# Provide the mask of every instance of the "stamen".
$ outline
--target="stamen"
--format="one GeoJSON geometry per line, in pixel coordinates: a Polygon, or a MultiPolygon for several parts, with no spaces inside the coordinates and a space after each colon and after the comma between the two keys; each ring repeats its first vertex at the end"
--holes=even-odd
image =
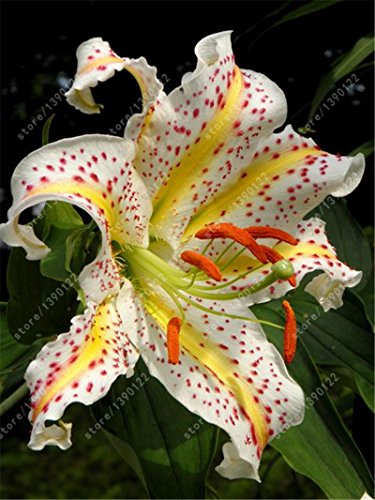
{"type": "Polygon", "coordinates": [[[172,364],[178,364],[179,358],[180,349],[179,342],[179,335],[182,323],[180,317],[174,317],[169,320],[167,327],[167,342],[168,358],[168,362],[172,364]]]}
{"type": "Polygon", "coordinates": [[[257,259],[263,263],[267,263],[268,261],[264,252],[261,247],[251,235],[244,229],[237,227],[230,223],[221,223],[217,224],[211,224],[199,230],[195,236],[200,239],[214,239],[218,238],[225,239],[230,239],[249,249],[257,259]]]}
{"type": "Polygon", "coordinates": [[[207,257],[203,255],[193,251],[188,250],[183,252],[180,256],[183,261],[195,266],[201,270],[206,273],[206,275],[219,282],[222,280],[222,275],[219,269],[213,261],[207,257]]]}
{"type": "Polygon", "coordinates": [[[248,233],[256,239],[259,238],[269,238],[274,239],[288,243],[292,245],[298,245],[298,240],[288,233],[282,230],[276,228],[265,226],[250,226],[245,228],[244,228],[248,233]]]}
{"type": "MultiPolygon", "coordinates": [[[[268,247],[264,245],[261,245],[261,246],[267,257],[269,261],[270,262],[274,264],[274,263],[279,262],[279,261],[284,259],[282,255],[278,252],[272,248],[268,247]]],[[[287,281],[291,284],[290,285],[294,287],[296,286],[296,280],[295,275],[294,275],[287,277],[287,281]]]]}
{"type": "Polygon", "coordinates": [[[282,304],[286,314],[286,321],[284,329],[284,359],[287,364],[291,363],[294,357],[296,352],[297,338],[297,326],[296,321],[295,314],[291,306],[288,301],[284,300],[282,304]]]}

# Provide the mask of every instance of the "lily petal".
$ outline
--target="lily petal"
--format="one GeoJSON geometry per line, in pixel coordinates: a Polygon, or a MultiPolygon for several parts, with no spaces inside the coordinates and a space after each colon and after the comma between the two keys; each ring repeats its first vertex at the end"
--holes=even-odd
{"type": "Polygon", "coordinates": [[[108,43],[99,38],[92,38],[81,44],[77,50],[77,57],[78,63],[77,72],[71,89],[65,94],[68,102],[77,109],[88,114],[99,113],[101,106],[95,103],[90,89],[97,86],[99,82],[103,82],[114,76],[115,72],[125,69],[133,75],[139,85],[142,96],[139,109],[143,108],[141,113],[132,116],[128,123],[127,132],[127,138],[136,139],[139,133],[148,112],[158,97],[163,95],[162,91],[163,85],[156,77],[156,68],[149,66],[145,58],[132,59],[119,57],[111,48],[108,43]]]}
{"type": "MultiPolygon", "coordinates": [[[[198,311],[189,306],[186,310],[186,321],[181,327],[179,336],[180,350],[179,363],[175,365],[168,364],[166,335],[169,319],[179,314],[174,308],[167,297],[149,287],[142,298],[145,308],[133,301],[128,301],[133,309],[129,314],[137,316],[137,328],[129,332],[130,339],[138,348],[152,375],[159,379],[173,396],[191,411],[225,430],[231,438],[241,458],[249,464],[248,477],[259,479],[257,471],[262,451],[268,441],[291,425],[297,425],[302,421],[304,410],[304,400],[301,388],[290,378],[281,357],[272,344],[268,342],[260,326],[241,319],[235,319],[198,311]]],[[[225,313],[252,318],[251,313],[237,301],[225,305],[225,313]]],[[[216,307],[222,312],[221,305],[200,301],[201,306],[216,307]]]]}
{"type": "MultiPolygon", "coordinates": [[[[325,232],[325,222],[318,218],[312,218],[306,221],[302,221],[297,227],[298,232],[294,235],[300,240],[296,246],[291,246],[284,243],[277,244],[274,248],[293,264],[296,279],[297,287],[307,273],[319,270],[324,272],[316,277],[306,286],[305,290],[316,298],[316,299],[326,312],[331,308],[336,309],[343,305],[342,297],[345,289],[354,287],[361,281],[362,272],[353,269],[338,259],[334,248],[327,239],[325,232]]],[[[263,302],[272,298],[277,298],[282,296],[293,287],[286,281],[279,281],[269,289],[251,296],[250,301],[263,302]]]]}
{"type": "Polygon", "coordinates": [[[241,227],[245,227],[253,224],[275,226],[281,229],[292,229],[305,215],[320,203],[330,194],[337,197],[345,196],[354,190],[363,176],[365,164],[364,156],[360,153],[353,157],[342,157],[338,155],[332,155],[320,150],[312,139],[308,139],[295,132],[291,126],[287,126],[283,132],[263,137],[256,151],[247,157],[248,163],[246,167],[232,177],[232,184],[221,190],[210,203],[204,205],[192,219],[184,234],[185,239],[190,237],[206,224],[222,221],[232,222],[241,227]]]}
{"type": "Polygon", "coordinates": [[[73,105],[77,109],[87,114],[100,113],[100,106],[95,103],[90,88],[95,86],[100,82],[105,81],[113,76],[116,71],[121,71],[124,67],[125,63],[123,59],[113,52],[108,43],[97,37],[88,40],[79,45],[76,54],[78,62],[77,72],[72,87],[65,95],[69,104],[73,105]]]}
{"type": "Polygon", "coordinates": [[[238,451],[234,444],[232,442],[228,442],[223,445],[222,451],[223,453],[223,460],[215,469],[220,475],[228,479],[233,479],[244,478],[253,479],[253,475],[252,468],[249,463],[244,460],[240,458],[238,451]]]}
{"type": "Polygon", "coordinates": [[[88,212],[99,226],[102,234],[102,248],[95,261],[84,269],[81,279],[82,287],[92,289],[91,298],[99,304],[105,296],[108,284],[119,279],[116,265],[112,257],[110,244],[113,239],[120,243],[144,246],[148,245],[148,223],[151,213],[151,205],[145,187],[131,164],[134,153],[134,143],[120,138],[98,135],[89,135],[75,138],[62,140],[48,145],[27,156],[17,167],[12,178],[13,204],[8,213],[9,222],[0,225],[0,238],[11,246],[21,246],[26,250],[28,259],[40,259],[49,251],[46,245],[35,236],[32,227],[18,225],[18,218],[22,211],[41,202],[49,200],[60,200],[74,204],[88,212]]]}
{"type": "MultiPolygon", "coordinates": [[[[292,263],[294,268],[297,287],[307,273],[322,270],[322,274],[316,277],[306,286],[305,290],[315,297],[325,310],[332,308],[336,309],[342,306],[342,296],[345,289],[356,286],[362,278],[362,272],[352,269],[346,264],[340,261],[333,246],[329,242],[325,233],[325,222],[316,217],[300,222],[292,233],[298,240],[297,245],[293,246],[283,242],[278,243],[272,248],[292,263]]],[[[260,281],[271,272],[271,264],[262,265],[248,254],[243,254],[225,269],[223,283],[248,272],[247,276],[233,284],[218,291],[224,293],[230,291],[243,292],[242,301],[248,306],[255,303],[261,303],[284,296],[289,291],[294,288],[287,280],[279,280],[269,287],[250,295],[246,295],[246,288],[260,281]]],[[[220,264],[223,265],[231,259],[238,249],[233,246],[220,264]]],[[[211,249],[208,254],[212,259],[220,253],[220,247],[211,249]]],[[[216,286],[214,281],[207,281],[208,285],[216,286]]]]}
{"type": "Polygon", "coordinates": [[[141,133],[135,167],[144,180],[153,199],[154,211],[152,221],[154,234],[174,244],[196,210],[210,199],[229,182],[231,177],[244,168],[262,136],[268,135],[285,121],[286,113],[286,103],[284,94],[275,84],[263,75],[252,71],[242,71],[235,65],[230,39],[230,31],[208,36],[198,43],[195,50],[198,60],[196,70],[183,78],[182,85],[160,100],[141,133]],[[174,220],[173,226],[169,221],[172,215],[174,220]]]}
{"type": "Polygon", "coordinates": [[[29,416],[33,426],[29,447],[39,451],[46,445],[57,445],[64,450],[70,446],[71,424],[46,426],[47,421],[58,421],[62,416],[67,406],[74,402],[80,402],[86,405],[90,405],[105,395],[113,382],[120,374],[132,374],[133,368],[138,358],[138,354],[134,349],[125,335],[124,326],[116,311],[114,302],[106,302],[98,306],[90,302],[84,314],[73,318],[71,330],[67,333],[59,335],[56,340],[46,344],[26,371],[25,378],[31,393],[32,409],[29,416]]]}
{"type": "Polygon", "coordinates": [[[53,424],[47,427],[41,432],[33,436],[32,446],[30,443],[30,447],[35,451],[41,451],[46,446],[57,446],[62,450],[66,450],[72,446],[71,436],[72,424],[70,423],[66,424],[60,420],[58,424],[59,425],[53,424]]]}

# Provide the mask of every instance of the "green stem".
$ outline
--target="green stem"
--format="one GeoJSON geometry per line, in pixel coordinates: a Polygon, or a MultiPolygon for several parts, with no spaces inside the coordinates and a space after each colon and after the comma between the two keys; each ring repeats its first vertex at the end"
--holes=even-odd
{"type": "MultiPolygon", "coordinates": [[[[261,324],[265,324],[281,330],[284,330],[281,326],[265,320],[260,320],[242,316],[224,313],[207,308],[196,302],[192,300],[176,290],[174,293],[183,300],[187,303],[194,307],[207,313],[219,316],[224,317],[235,319],[239,319],[245,321],[261,324]]],[[[167,288],[170,288],[166,285],[163,285],[167,288]]]]}
{"type": "Polygon", "coordinates": [[[185,272],[177,268],[175,268],[166,263],[165,261],[149,250],[138,247],[134,247],[131,252],[127,253],[125,257],[129,260],[133,260],[133,256],[138,258],[139,257],[158,268],[158,269],[162,270],[168,274],[172,272],[176,274],[181,276],[185,276],[186,274],[185,272]]]}
{"type": "Polygon", "coordinates": [[[242,298],[253,294],[258,292],[266,288],[272,284],[279,279],[279,276],[275,273],[271,271],[264,279],[253,285],[245,288],[239,291],[226,293],[214,293],[206,292],[200,289],[195,291],[195,286],[189,290],[189,294],[203,298],[219,301],[220,300],[230,300],[238,298],[242,298]]]}
{"type": "Polygon", "coordinates": [[[9,410],[27,394],[29,389],[28,388],[26,383],[22,385],[13,393],[0,404],[0,416],[1,416],[9,410]]]}
{"type": "Polygon", "coordinates": [[[135,268],[141,268],[154,277],[160,280],[162,275],[170,281],[174,282],[177,286],[179,285],[183,286],[187,285],[186,280],[187,275],[184,271],[173,268],[157,256],[148,250],[138,248],[125,256],[127,259],[135,268]]]}
{"type": "Polygon", "coordinates": [[[237,252],[224,266],[220,269],[222,273],[225,269],[226,269],[241,255],[245,252],[246,248],[243,248],[237,252]]]}
{"type": "Polygon", "coordinates": [[[231,248],[232,248],[235,243],[233,240],[221,253],[216,259],[215,262],[215,264],[219,264],[218,263],[230,249],[231,248]]]}
{"type": "Polygon", "coordinates": [[[264,266],[264,263],[259,266],[254,268],[247,271],[247,272],[243,273],[229,281],[222,284],[213,286],[201,285],[195,285],[194,289],[206,291],[207,290],[215,290],[226,288],[231,285],[244,278],[250,274],[256,271],[259,271],[259,268],[264,266]]]}

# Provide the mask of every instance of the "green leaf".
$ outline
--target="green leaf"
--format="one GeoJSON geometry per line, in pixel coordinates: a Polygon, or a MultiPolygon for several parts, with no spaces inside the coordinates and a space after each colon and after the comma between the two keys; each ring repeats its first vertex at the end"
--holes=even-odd
{"type": "Polygon", "coordinates": [[[85,265],[92,261],[96,256],[101,244],[101,236],[100,232],[94,232],[93,229],[96,225],[91,223],[70,233],[66,240],[65,269],[71,273],[78,275],[85,265]]]}
{"type": "Polygon", "coordinates": [[[0,395],[4,392],[8,394],[16,387],[23,383],[23,377],[27,366],[41,349],[44,341],[37,341],[29,346],[24,345],[15,340],[9,330],[7,322],[7,304],[0,302],[0,395]]]}
{"type": "Polygon", "coordinates": [[[356,291],[361,290],[366,284],[368,279],[372,273],[372,256],[369,243],[362,230],[347,208],[345,200],[336,198],[329,196],[320,206],[307,216],[307,218],[312,215],[318,215],[326,221],[327,225],[326,227],[328,238],[336,248],[339,258],[354,268],[363,271],[363,276],[361,282],[356,286],[356,291]]]}
{"type": "Polygon", "coordinates": [[[48,235],[52,225],[62,229],[69,229],[73,227],[78,227],[84,224],[83,223],[82,219],[72,205],[68,203],[57,201],[50,201],[52,202],[47,202],[41,214],[35,219],[31,223],[37,236],[44,241],[48,235]]]}
{"type": "Polygon", "coordinates": [[[374,411],[374,370],[373,366],[374,352],[374,335],[365,314],[362,302],[352,293],[346,290],[344,298],[344,305],[336,310],[331,310],[325,313],[312,296],[305,292],[299,290],[290,296],[290,301],[301,320],[299,324],[299,333],[303,335],[304,341],[315,362],[322,365],[340,366],[348,369],[356,382],[361,393],[369,407],[374,411]]]}
{"type": "Polygon", "coordinates": [[[48,236],[44,241],[51,250],[40,262],[40,271],[43,276],[59,281],[63,281],[71,275],[66,269],[66,246],[67,240],[72,233],[72,229],[60,229],[53,225],[50,228],[48,236]]]}
{"type": "Polygon", "coordinates": [[[320,81],[315,95],[313,99],[311,109],[309,115],[309,119],[311,119],[319,105],[332,87],[341,79],[356,69],[356,67],[374,51],[374,38],[372,34],[370,34],[358,40],[351,50],[337,58],[333,64],[332,68],[320,81]]]}
{"type": "Polygon", "coordinates": [[[373,154],[374,150],[374,140],[369,140],[354,150],[348,155],[350,156],[354,156],[359,153],[363,153],[366,158],[373,154]]]}
{"type": "Polygon", "coordinates": [[[44,146],[48,144],[49,142],[49,133],[52,122],[56,114],[54,112],[47,120],[44,125],[43,127],[42,134],[42,145],[44,146]]]}
{"type": "Polygon", "coordinates": [[[374,308],[375,304],[375,296],[374,291],[375,287],[374,284],[374,276],[372,275],[365,286],[358,292],[356,294],[362,302],[365,309],[366,314],[367,318],[374,328],[375,310],[374,308]]]}
{"type": "MultiPolygon", "coordinates": [[[[292,468],[298,472],[310,478],[324,491],[328,498],[336,499],[349,498],[361,498],[365,490],[372,491],[372,477],[362,456],[326,392],[337,382],[337,376],[334,372],[328,377],[322,381],[318,371],[302,339],[300,339],[296,356],[288,370],[296,381],[301,385],[307,398],[307,406],[304,421],[300,426],[291,428],[284,434],[272,441],[271,445],[280,452],[292,468]]],[[[282,324],[279,308],[276,311],[277,301],[251,307],[257,317],[282,324]]],[[[281,350],[283,341],[281,334],[273,329],[265,327],[269,339],[281,350]]]]}
{"type": "Polygon", "coordinates": [[[60,228],[53,225],[50,226],[49,234],[44,241],[51,250],[40,262],[40,270],[42,275],[62,282],[68,278],[72,279],[79,274],[83,267],[95,257],[101,241],[100,233],[93,233],[94,224],[90,224],[78,227],[74,225],[67,229],[60,228]]]}
{"type": "Polygon", "coordinates": [[[28,346],[23,345],[16,341],[9,331],[6,316],[6,311],[7,305],[4,303],[0,303],[0,371],[2,372],[11,366],[30,349],[28,346]]]}
{"type": "Polygon", "coordinates": [[[147,498],[151,498],[149,494],[146,480],[144,476],[142,468],[137,456],[132,447],[127,443],[113,434],[107,431],[103,428],[102,430],[105,436],[116,451],[121,457],[133,470],[142,484],[147,494],[147,498]]]}
{"type": "Polygon", "coordinates": [[[150,376],[143,362],[139,360],[133,378],[120,377],[112,387],[110,395],[96,404],[93,409],[97,422],[101,422],[105,429],[130,445],[137,456],[150,492],[153,498],[205,498],[205,479],[215,447],[215,427],[205,422],[199,417],[191,413],[170,396],[158,380],[150,376]]]}
{"type": "Polygon", "coordinates": [[[313,13],[334,5],[343,0],[314,0],[295,9],[281,18],[281,19],[272,26],[275,27],[290,21],[313,13]]]}
{"type": "Polygon", "coordinates": [[[35,232],[39,238],[53,246],[52,250],[42,262],[26,260],[24,250],[20,248],[13,249],[9,259],[7,271],[7,281],[8,291],[10,296],[7,309],[7,320],[11,334],[21,343],[32,344],[37,338],[46,337],[68,331],[70,326],[70,320],[77,310],[76,293],[74,289],[76,283],[75,278],[64,271],[65,256],[60,247],[65,245],[65,241],[72,230],[83,225],[82,219],[73,207],[67,203],[53,201],[46,204],[40,215],[32,222],[35,232]],[[65,282],[59,283],[51,278],[55,277],[65,282]],[[47,276],[42,276],[40,269],[44,269],[47,276]]]}
{"type": "Polygon", "coordinates": [[[63,284],[40,275],[39,262],[26,260],[24,250],[20,248],[14,248],[11,252],[8,264],[7,275],[7,284],[9,295],[9,300],[7,310],[7,320],[11,334],[21,343],[32,344],[37,338],[46,337],[69,331],[70,319],[75,315],[78,304],[73,286],[75,282],[68,278],[63,284]]]}
{"type": "Polygon", "coordinates": [[[48,278],[60,281],[72,278],[80,272],[85,265],[94,259],[101,242],[100,233],[94,231],[96,227],[94,222],[85,225],[77,212],[70,204],[62,202],[49,202],[35,223],[35,233],[46,243],[51,250],[40,262],[40,270],[42,275],[48,278]]]}
{"type": "Polygon", "coordinates": [[[280,18],[281,13],[289,7],[289,4],[293,4],[293,0],[289,0],[282,3],[273,11],[267,14],[261,21],[256,23],[235,38],[234,42],[236,42],[242,37],[250,33],[264,23],[273,19],[277,20],[265,28],[256,37],[252,36],[252,41],[247,50],[249,51],[259,39],[274,28],[288,22],[313,13],[334,5],[343,0],[313,0],[306,4],[292,11],[280,18]]]}

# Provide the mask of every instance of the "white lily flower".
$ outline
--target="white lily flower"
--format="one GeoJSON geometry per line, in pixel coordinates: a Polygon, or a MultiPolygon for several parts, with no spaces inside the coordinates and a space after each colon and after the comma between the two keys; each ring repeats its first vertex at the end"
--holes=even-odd
{"type": "MultiPolygon", "coordinates": [[[[40,449],[51,442],[51,429],[45,422],[59,420],[71,402],[91,404],[105,395],[119,374],[130,375],[139,356],[169,392],[191,411],[225,430],[232,440],[224,449],[224,461],[218,469],[227,477],[257,477],[262,451],[270,439],[304,419],[304,397],[301,389],[289,375],[282,357],[267,339],[259,323],[247,306],[282,296],[311,271],[322,270],[324,278],[312,282],[308,289],[321,303],[334,285],[342,290],[356,284],[362,275],[337,259],[334,248],[327,242],[322,221],[302,218],[328,195],[343,196],[354,190],[364,171],[364,157],[360,154],[351,159],[322,152],[311,139],[300,137],[289,125],[282,133],[273,133],[285,120],[287,109],[283,92],[264,75],[236,67],[228,31],[204,38],[196,47],[198,61],[196,71],[184,77],[182,85],[167,95],[163,93],[154,69],[149,67],[144,59],[132,60],[120,58],[98,37],[82,44],[78,50],[78,73],[67,100],[84,112],[98,111],[89,89],[124,68],[135,75],[144,97],[144,110],[127,124],[125,139],[91,134],[50,144],[29,155],[17,166],[12,179],[13,204],[8,213],[9,222],[0,226],[1,237],[8,245],[24,247],[29,259],[41,259],[49,250],[29,226],[18,225],[20,212],[46,200],[63,200],[88,211],[102,232],[102,247],[96,259],[82,270],[79,280],[88,304],[85,313],[74,318],[69,332],[46,344],[27,370],[26,379],[31,391],[33,427],[30,448],[40,449]]],[[[296,332],[294,313],[287,302],[283,302],[287,319],[285,331],[285,362],[290,363],[295,352],[296,332]]]]}

